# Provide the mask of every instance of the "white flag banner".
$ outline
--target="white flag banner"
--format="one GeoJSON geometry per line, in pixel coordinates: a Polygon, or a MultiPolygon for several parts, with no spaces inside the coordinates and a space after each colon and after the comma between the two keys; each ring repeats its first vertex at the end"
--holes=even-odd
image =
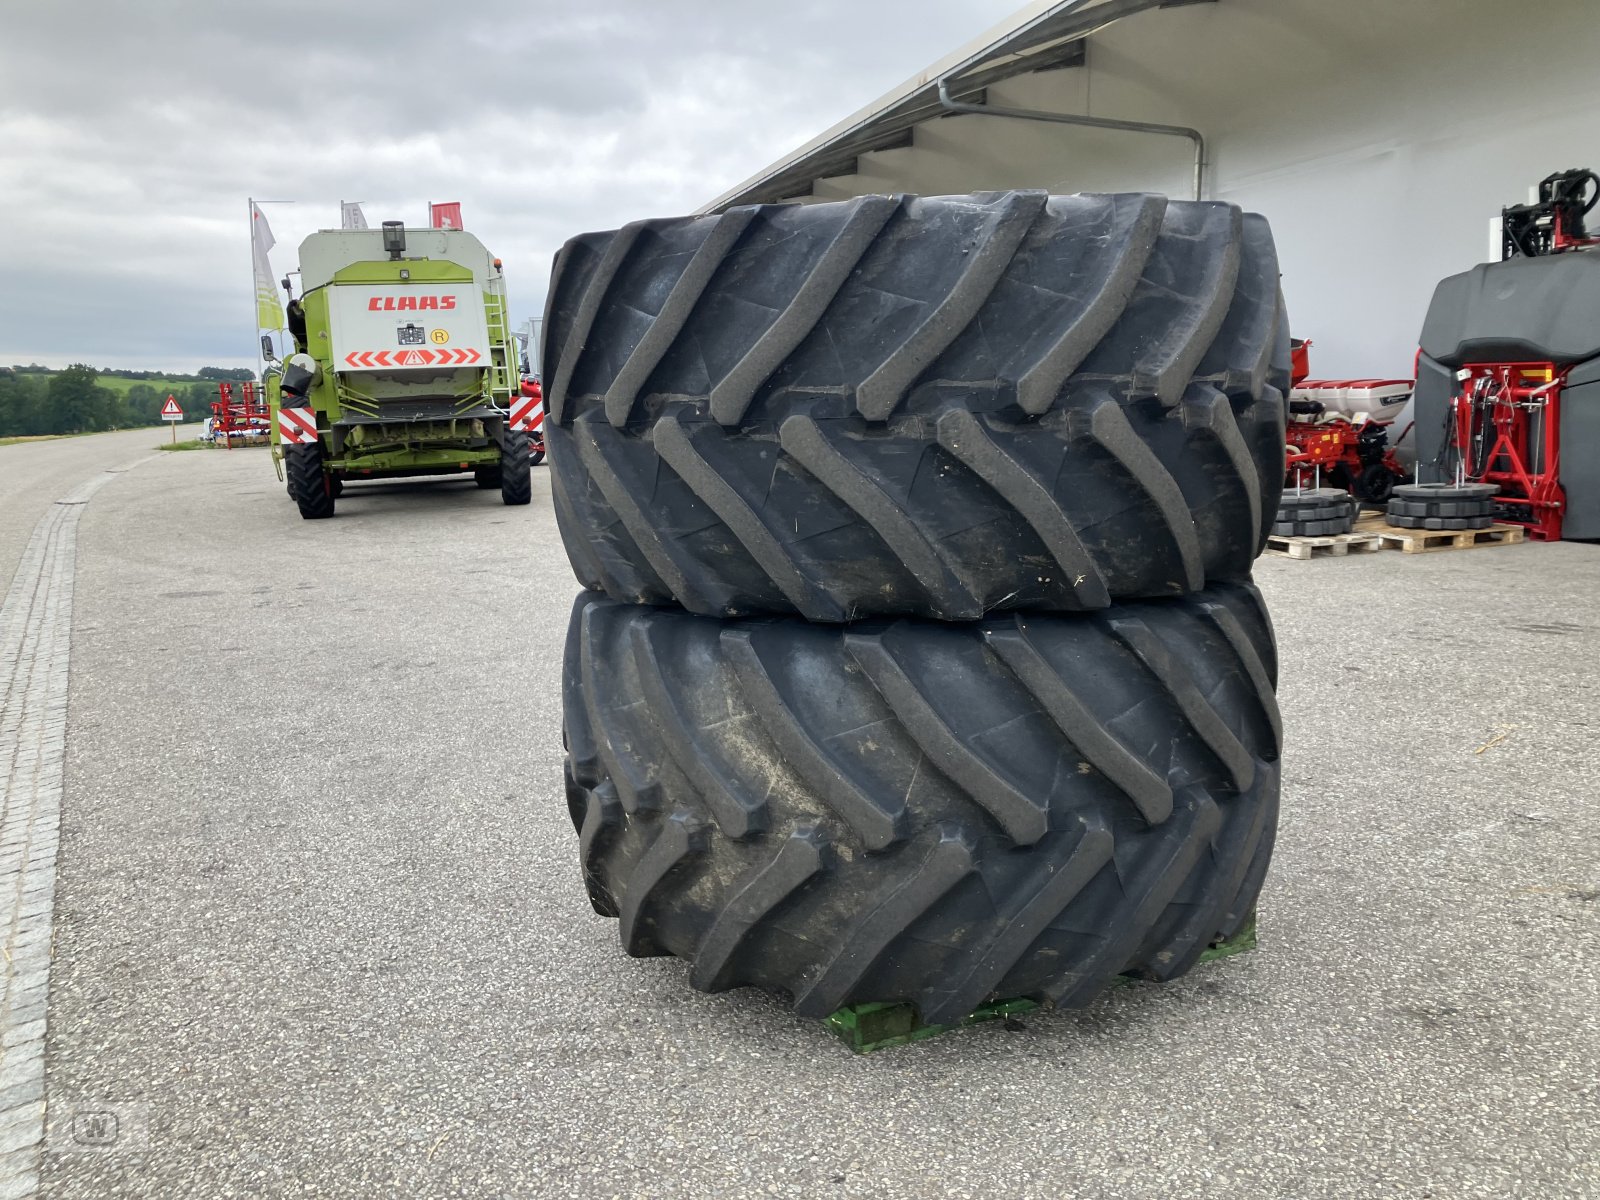
{"type": "Polygon", "coordinates": [[[359,202],[341,202],[341,228],[345,230],[365,230],[369,227],[359,202]]]}
{"type": "Polygon", "coordinates": [[[275,242],[266,218],[257,205],[251,202],[251,235],[254,279],[259,329],[276,331],[284,327],[283,312],[268,255],[275,242]]]}

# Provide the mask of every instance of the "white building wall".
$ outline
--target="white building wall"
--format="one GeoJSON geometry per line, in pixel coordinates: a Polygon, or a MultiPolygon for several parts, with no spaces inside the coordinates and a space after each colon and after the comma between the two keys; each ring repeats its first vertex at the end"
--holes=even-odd
{"type": "MultiPolygon", "coordinates": [[[[1092,38],[1087,67],[1023,76],[990,89],[990,103],[1197,126],[1210,139],[1207,194],[1267,214],[1275,227],[1294,332],[1314,340],[1313,371],[1322,376],[1409,375],[1423,314],[1436,281],[1485,259],[1490,220],[1551,171],[1600,163],[1600,2],[1579,0],[1438,0],[1221,0],[1132,17],[1092,38]]],[[[819,182],[813,194],[830,199],[876,191],[944,193],[1005,187],[1042,187],[1057,191],[1156,190],[1178,197],[1191,195],[1192,146],[1184,139],[1107,132],[981,116],[951,116],[918,127],[913,147],[863,156],[858,174],[819,182]]]]}

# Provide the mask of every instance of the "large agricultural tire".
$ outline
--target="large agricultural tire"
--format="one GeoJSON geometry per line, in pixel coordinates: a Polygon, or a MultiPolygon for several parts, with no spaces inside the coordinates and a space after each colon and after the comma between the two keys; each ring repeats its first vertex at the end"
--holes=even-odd
{"type": "Polygon", "coordinates": [[[294,500],[303,519],[325,519],[334,516],[335,500],[332,482],[323,465],[324,457],[320,443],[308,445],[292,445],[284,448],[284,459],[289,492],[294,500]]]}
{"type": "Polygon", "coordinates": [[[989,998],[1026,996],[1068,1007],[1084,1005],[1121,972],[1164,980],[1184,973],[1214,941],[1234,935],[1249,916],[1268,864],[1277,820],[1279,732],[1272,633],[1258,594],[1248,585],[1221,584],[1182,600],[1125,604],[1088,617],[1000,616],[967,626],[893,618],[840,627],[787,620],[723,621],[581,595],[571,618],[564,675],[567,795],[590,901],[599,914],[618,918],[621,944],[633,956],[672,954],[690,961],[690,984],[705,991],[755,985],[785,997],[806,1017],[864,1001],[915,1002],[926,1022],[956,1021],[989,998]]]}
{"type": "Polygon", "coordinates": [[[501,434],[501,457],[498,469],[500,490],[503,503],[511,506],[526,505],[531,502],[531,482],[529,457],[528,434],[522,430],[502,429],[501,434]]]}
{"type": "Polygon", "coordinates": [[[474,469],[473,476],[476,487],[482,490],[493,490],[501,487],[501,477],[500,466],[496,465],[487,467],[478,467],[474,469]]]}
{"type": "Polygon", "coordinates": [[[1167,202],[1153,195],[1061,196],[1019,192],[928,199],[873,196],[843,203],[744,207],[720,215],[647,221],[570,240],[555,260],[546,328],[549,444],[558,524],[579,581],[622,601],[677,604],[702,615],[795,614],[826,623],[885,613],[965,621],[996,610],[1085,611],[1125,598],[1182,595],[1212,579],[1243,580],[1264,544],[1284,477],[1284,399],[1291,361],[1272,236],[1265,220],[1223,203],[1167,202]]]}

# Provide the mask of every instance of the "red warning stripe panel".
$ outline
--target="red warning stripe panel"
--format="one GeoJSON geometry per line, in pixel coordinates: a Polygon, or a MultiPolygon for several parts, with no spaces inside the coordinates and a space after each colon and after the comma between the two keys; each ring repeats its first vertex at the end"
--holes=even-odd
{"type": "Polygon", "coordinates": [[[510,425],[513,430],[524,430],[530,432],[537,430],[542,423],[545,415],[541,398],[537,397],[519,395],[513,397],[510,409],[510,425]]]}
{"type": "Polygon", "coordinates": [[[484,355],[478,348],[445,348],[436,349],[411,349],[354,351],[347,354],[344,360],[346,367],[358,369],[369,369],[383,367],[410,367],[434,365],[456,366],[477,364],[483,361],[484,355]]]}
{"type": "Polygon", "coordinates": [[[317,440],[316,415],[311,409],[296,407],[279,408],[278,417],[278,428],[281,440],[289,445],[314,444],[317,440]]]}

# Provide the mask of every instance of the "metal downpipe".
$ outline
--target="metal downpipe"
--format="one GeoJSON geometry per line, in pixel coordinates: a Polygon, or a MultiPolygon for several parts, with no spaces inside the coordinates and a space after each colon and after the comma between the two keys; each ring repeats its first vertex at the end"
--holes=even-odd
{"type": "Polygon", "coordinates": [[[939,103],[944,110],[955,113],[1057,123],[1120,131],[1149,133],[1187,138],[1195,145],[1193,186],[1196,200],[1203,199],[1205,178],[1206,146],[1204,135],[1194,128],[1172,125],[1096,117],[1039,110],[1002,107],[983,104],[971,104],[955,100],[950,94],[948,77],[941,77],[937,82],[939,103]]]}

